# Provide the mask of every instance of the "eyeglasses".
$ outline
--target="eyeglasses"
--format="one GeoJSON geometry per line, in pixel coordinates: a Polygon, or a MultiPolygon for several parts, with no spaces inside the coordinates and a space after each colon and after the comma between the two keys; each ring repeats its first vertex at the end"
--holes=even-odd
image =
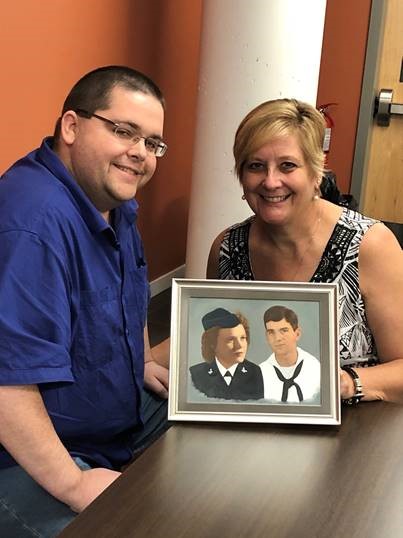
{"type": "Polygon", "coordinates": [[[145,137],[140,135],[137,130],[128,124],[118,123],[94,113],[90,113],[83,109],[76,109],[75,112],[80,116],[89,119],[93,117],[102,121],[113,127],[113,132],[117,138],[123,141],[129,142],[132,144],[137,144],[142,138],[144,141],[145,147],[148,152],[153,154],[157,157],[161,157],[167,152],[167,145],[162,140],[151,137],[145,137]]]}

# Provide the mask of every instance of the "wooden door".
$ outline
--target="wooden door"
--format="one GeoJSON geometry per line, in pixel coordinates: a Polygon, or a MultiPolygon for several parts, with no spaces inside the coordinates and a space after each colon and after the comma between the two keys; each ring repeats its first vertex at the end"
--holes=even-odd
{"type": "MultiPolygon", "coordinates": [[[[361,209],[364,214],[386,221],[403,223],[403,116],[392,115],[389,127],[377,126],[376,121],[370,122],[368,142],[361,195],[361,209]]],[[[378,72],[376,77],[375,86],[377,93],[381,89],[393,89],[393,103],[403,103],[403,0],[386,0],[384,21],[383,36],[379,47],[378,72]]]]}

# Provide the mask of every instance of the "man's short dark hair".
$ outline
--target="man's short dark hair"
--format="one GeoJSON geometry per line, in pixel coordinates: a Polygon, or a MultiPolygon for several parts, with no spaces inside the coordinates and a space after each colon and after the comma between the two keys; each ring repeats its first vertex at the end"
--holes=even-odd
{"type": "Polygon", "coordinates": [[[277,322],[285,319],[292,327],[294,331],[298,328],[299,324],[297,315],[294,311],[284,306],[277,305],[268,309],[264,314],[264,323],[265,327],[268,322],[271,321],[277,322]]]}
{"type": "MultiPolygon", "coordinates": [[[[113,65],[98,68],[86,74],[73,86],[64,103],[62,110],[61,117],[66,111],[81,109],[86,110],[90,115],[97,110],[107,109],[109,105],[110,95],[114,87],[118,86],[133,91],[139,92],[153,96],[159,101],[165,110],[165,101],[162,93],[158,86],[147,76],[137,70],[124,66],[117,66],[113,65]]],[[[55,140],[59,139],[61,118],[59,118],[56,124],[54,135],[55,140]]]]}

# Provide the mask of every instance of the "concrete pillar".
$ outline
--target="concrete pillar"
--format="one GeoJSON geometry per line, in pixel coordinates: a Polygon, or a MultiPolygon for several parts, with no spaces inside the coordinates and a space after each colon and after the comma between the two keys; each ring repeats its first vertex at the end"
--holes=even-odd
{"type": "Polygon", "coordinates": [[[326,3],[326,0],[204,0],[196,136],[187,245],[186,274],[187,278],[204,278],[208,254],[212,241],[220,231],[229,225],[242,220],[250,214],[250,209],[241,198],[242,192],[233,172],[232,146],[236,129],[241,120],[253,107],[266,100],[282,97],[294,97],[315,105],[317,92],[326,3]]]}

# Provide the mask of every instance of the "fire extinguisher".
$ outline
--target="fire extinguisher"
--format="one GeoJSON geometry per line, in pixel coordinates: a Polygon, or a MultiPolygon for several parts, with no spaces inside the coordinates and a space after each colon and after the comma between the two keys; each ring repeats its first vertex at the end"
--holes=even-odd
{"type": "Polygon", "coordinates": [[[325,134],[323,144],[323,150],[325,154],[329,154],[331,142],[332,133],[332,129],[334,126],[334,121],[327,111],[329,107],[337,105],[337,103],[327,103],[329,104],[320,105],[318,108],[319,111],[324,117],[326,125],[325,130],[325,134]]]}

